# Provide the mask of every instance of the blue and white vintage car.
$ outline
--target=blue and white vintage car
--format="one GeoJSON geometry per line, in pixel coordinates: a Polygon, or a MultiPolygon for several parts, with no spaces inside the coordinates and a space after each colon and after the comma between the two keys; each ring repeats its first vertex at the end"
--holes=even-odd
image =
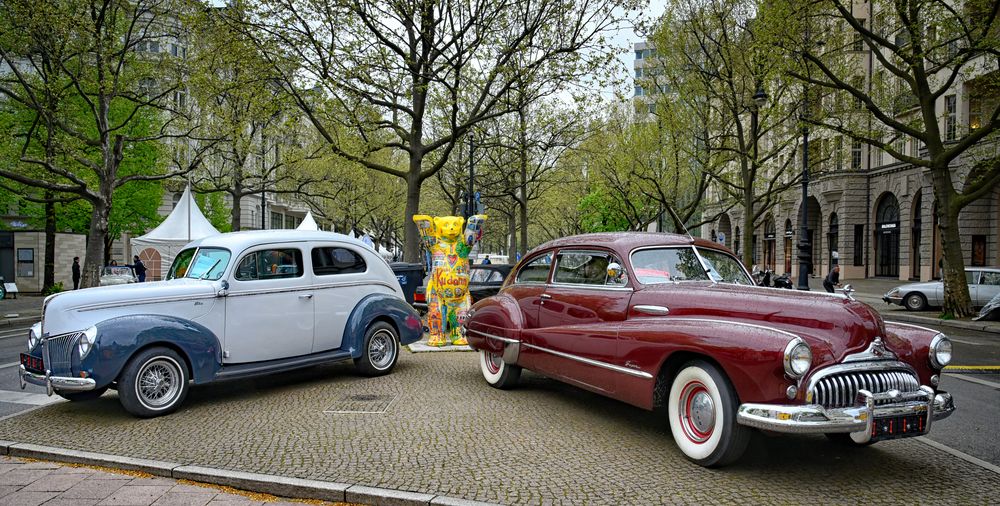
{"type": "Polygon", "coordinates": [[[62,293],[45,298],[42,321],[30,330],[27,353],[21,355],[20,377],[23,389],[26,382],[47,387],[49,394],[55,393],[72,401],[99,398],[108,388],[116,389],[124,409],[137,416],[150,417],[171,413],[184,401],[190,385],[277,372],[327,362],[352,359],[361,375],[376,376],[390,373],[398,359],[400,346],[420,340],[423,326],[416,312],[405,301],[399,284],[389,265],[371,249],[354,239],[336,233],[277,230],[222,234],[193,242],[177,255],[165,281],[95,288],[62,293]]]}

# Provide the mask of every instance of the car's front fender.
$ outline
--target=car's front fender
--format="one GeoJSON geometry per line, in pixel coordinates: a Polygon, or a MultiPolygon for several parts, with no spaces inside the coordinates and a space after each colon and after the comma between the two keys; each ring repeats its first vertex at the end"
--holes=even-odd
{"type": "Polygon", "coordinates": [[[130,358],[139,350],[151,345],[160,345],[176,349],[186,358],[190,367],[191,376],[195,383],[204,383],[212,380],[221,364],[221,344],[217,336],[207,328],[195,322],[177,317],[151,314],[118,317],[99,322],[96,326],[98,331],[95,347],[79,364],[80,369],[87,372],[96,382],[99,388],[116,380],[130,358]]]}
{"type": "Polygon", "coordinates": [[[400,342],[403,346],[420,340],[423,333],[423,325],[415,309],[398,296],[381,293],[374,293],[365,297],[356,305],[349,318],[345,327],[342,349],[350,351],[353,358],[358,358],[362,355],[365,335],[368,328],[376,319],[387,318],[391,320],[399,333],[400,342]]]}

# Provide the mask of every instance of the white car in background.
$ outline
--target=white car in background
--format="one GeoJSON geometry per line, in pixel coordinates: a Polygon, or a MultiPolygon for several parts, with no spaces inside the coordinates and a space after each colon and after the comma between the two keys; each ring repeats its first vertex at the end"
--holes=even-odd
{"type": "Polygon", "coordinates": [[[135,283],[139,282],[132,267],[128,266],[105,266],[102,270],[100,281],[100,286],[110,286],[135,283]]]}
{"type": "MultiPolygon", "coordinates": [[[[900,305],[911,311],[920,311],[932,307],[941,307],[943,303],[943,297],[944,289],[942,281],[931,281],[933,282],[911,283],[894,288],[883,296],[883,300],[890,304],[900,305]]],[[[985,305],[1000,292],[1000,267],[970,267],[965,269],[971,299],[974,307],[981,307],[985,305]]]]}

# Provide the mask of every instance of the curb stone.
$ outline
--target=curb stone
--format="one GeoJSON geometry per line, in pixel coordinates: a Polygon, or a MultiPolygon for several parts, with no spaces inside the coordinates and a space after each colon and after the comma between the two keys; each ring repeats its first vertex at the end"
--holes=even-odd
{"type": "Polygon", "coordinates": [[[0,455],[97,466],[144,472],[154,475],[175,479],[183,479],[217,485],[229,486],[243,490],[266,493],[283,497],[303,499],[320,499],[329,501],[354,502],[390,506],[428,506],[432,505],[451,506],[497,506],[492,503],[479,502],[431,494],[307,479],[234,471],[168,462],[52,447],[0,440],[0,455]]]}
{"type": "Polygon", "coordinates": [[[957,320],[945,320],[934,318],[915,315],[901,314],[882,314],[883,319],[891,321],[896,320],[909,323],[917,324],[932,325],[992,333],[997,333],[996,326],[996,322],[968,322],[957,320]]]}

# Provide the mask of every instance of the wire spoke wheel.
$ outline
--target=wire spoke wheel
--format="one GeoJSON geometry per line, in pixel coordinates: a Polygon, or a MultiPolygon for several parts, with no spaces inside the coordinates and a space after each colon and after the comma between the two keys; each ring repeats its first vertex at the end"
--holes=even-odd
{"type": "Polygon", "coordinates": [[[140,369],[136,386],[136,393],[141,402],[149,407],[154,409],[169,405],[175,400],[181,390],[181,383],[183,377],[178,366],[175,362],[164,357],[157,357],[145,363],[140,369]]]}

